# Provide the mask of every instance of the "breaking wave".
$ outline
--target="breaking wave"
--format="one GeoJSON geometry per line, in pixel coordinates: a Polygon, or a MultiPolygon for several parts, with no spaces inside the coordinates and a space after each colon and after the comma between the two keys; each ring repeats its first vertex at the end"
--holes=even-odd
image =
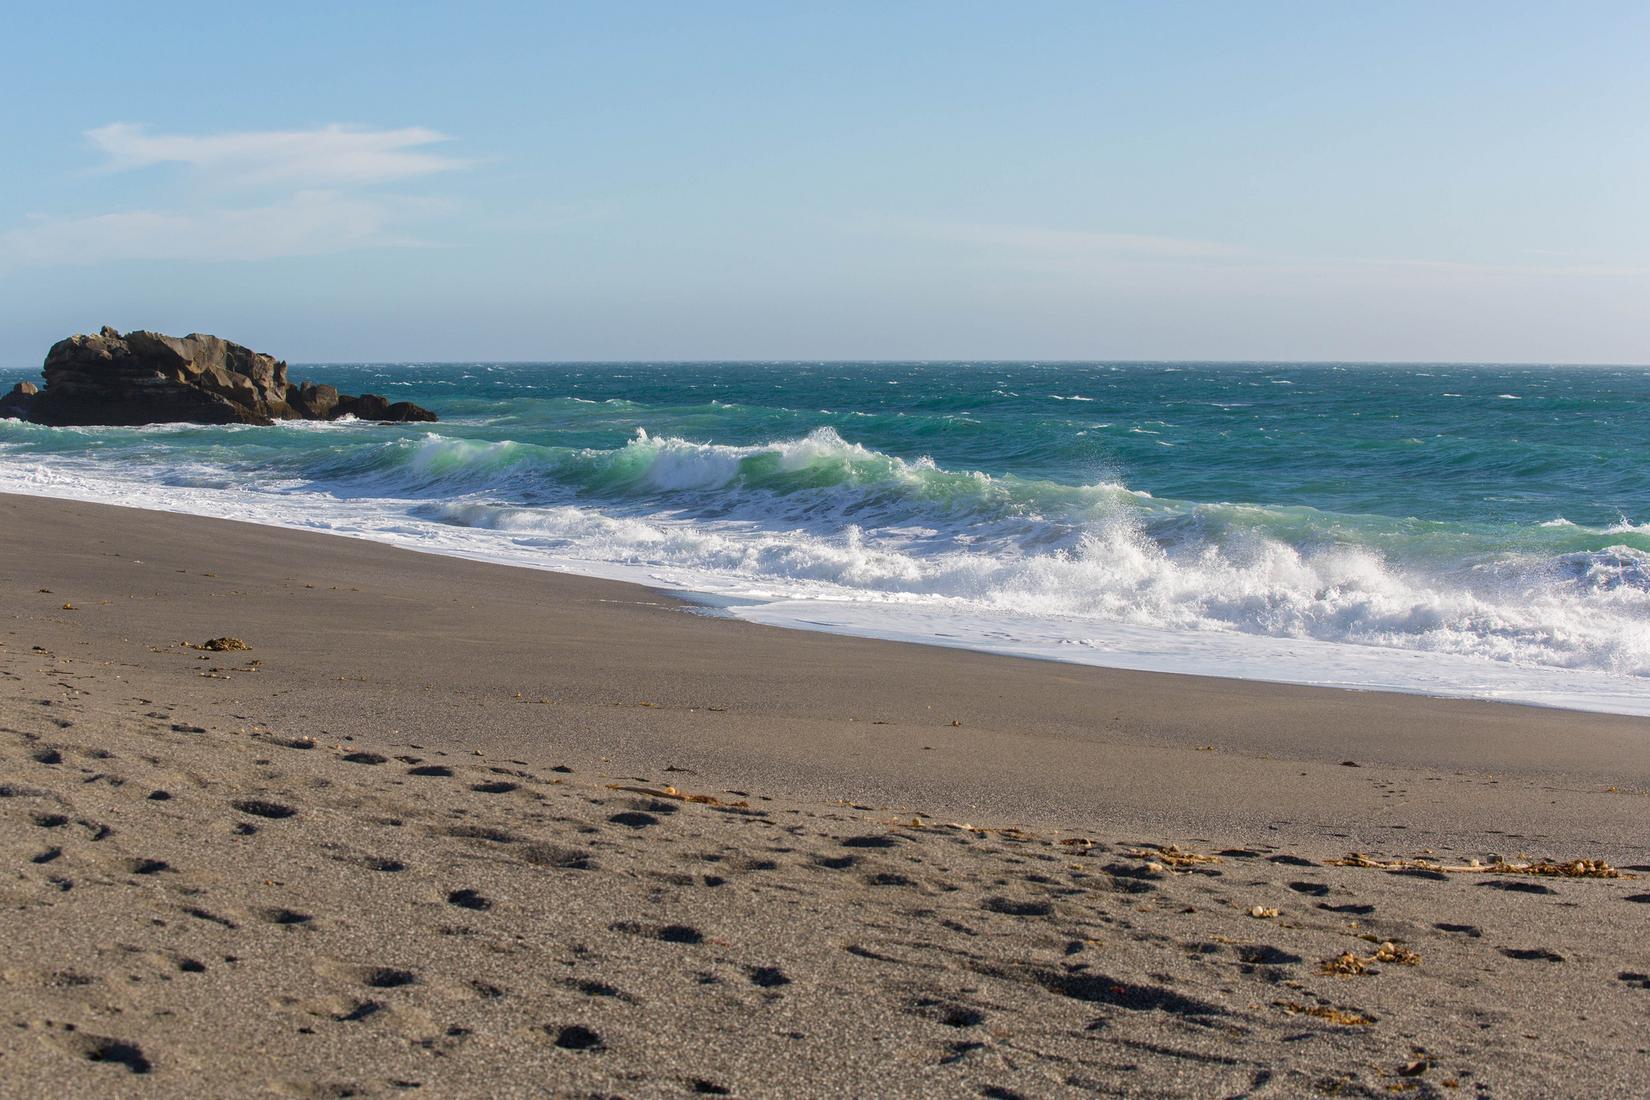
{"type": "MultiPolygon", "coordinates": [[[[989,401],[1021,400],[1016,389],[981,389],[992,397],[923,399],[931,416],[881,410],[843,412],[847,434],[905,432],[911,457],[960,432],[998,473],[889,453],[825,427],[786,432],[786,412],[713,399],[675,409],[658,435],[634,425],[654,408],[618,398],[522,397],[491,403],[467,396],[476,415],[437,432],[343,423],[265,431],[231,428],[51,429],[0,421],[0,489],[79,496],[354,533],[435,549],[566,568],[618,566],[636,575],[753,599],[835,601],[898,615],[915,608],[1041,623],[1067,638],[1114,624],[1206,638],[1296,640],[1642,678],[1650,676],[1650,522],[1574,523],[1550,509],[1541,517],[1426,519],[1323,508],[1181,499],[1142,491],[1099,461],[1078,478],[1071,460],[1013,463],[1014,438],[984,435],[980,420],[957,415],[989,401]],[[694,442],[681,426],[703,422],[708,436],[747,442],[694,442]]],[[[1168,417],[1116,417],[1118,436],[1181,435],[1160,442],[1186,446],[1185,429],[1168,417]]],[[[1194,403],[1216,418],[1248,413],[1253,397],[1227,393],[1194,403]]],[[[1459,456],[1403,458],[1448,479],[1462,477],[1459,456]]],[[[1113,427],[1107,419],[1067,422],[1068,443],[1113,427]]],[[[1085,389],[1047,395],[1068,410],[1090,401],[1085,389]]]]}
{"type": "Polygon", "coordinates": [[[393,472],[380,471],[399,492],[440,496],[415,512],[435,522],[535,538],[550,549],[628,565],[718,573],[773,591],[836,599],[890,601],[936,600],[1017,614],[1106,621],[1173,630],[1222,631],[1457,654],[1650,677],[1650,541],[1641,529],[1546,527],[1526,532],[1523,552],[1495,553],[1506,532],[1466,532],[1444,525],[1288,509],[1159,500],[1111,482],[1077,486],[943,469],[927,459],[908,461],[871,450],[824,429],[801,438],[740,447],[638,435],[621,449],[577,451],[431,437],[399,446],[393,472]]]}

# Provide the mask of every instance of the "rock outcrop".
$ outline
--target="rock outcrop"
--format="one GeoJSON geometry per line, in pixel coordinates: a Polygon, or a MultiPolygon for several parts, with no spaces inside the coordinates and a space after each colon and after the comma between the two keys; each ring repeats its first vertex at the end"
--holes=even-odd
{"type": "Polygon", "coordinates": [[[177,338],[142,330],[124,334],[105,326],[98,335],[76,335],[58,342],[49,350],[44,364],[45,388],[31,394],[32,384],[22,383],[0,402],[0,416],[18,416],[47,425],[130,425],[166,422],[269,424],[290,419],[332,420],[349,414],[368,421],[436,421],[435,413],[406,401],[393,403],[378,395],[343,396],[332,386],[287,381],[287,363],[214,336],[198,334],[177,338]]]}
{"type": "Polygon", "coordinates": [[[40,389],[33,383],[25,381],[16,384],[4,397],[0,397],[0,418],[26,419],[35,397],[40,389]]]}

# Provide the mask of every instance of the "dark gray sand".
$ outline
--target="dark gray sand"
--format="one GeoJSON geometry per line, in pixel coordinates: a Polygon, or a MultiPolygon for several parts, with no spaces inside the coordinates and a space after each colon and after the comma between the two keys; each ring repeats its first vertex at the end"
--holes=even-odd
{"type": "Polygon", "coordinates": [[[763,628],[694,614],[666,596],[629,586],[412,554],[343,539],[96,506],[0,496],[0,934],[0,1096],[1062,1095],[1645,1096],[1650,1062],[1650,722],[1556,711],[1098,670],[763,628]],[[1329,865],[1351,851],[1462,866],[1474,858],[1607,859],[1624,878],[1566,877],[1329,865]],[[250,650],[189,648],[221,635],[244,639],[250,650]]]}

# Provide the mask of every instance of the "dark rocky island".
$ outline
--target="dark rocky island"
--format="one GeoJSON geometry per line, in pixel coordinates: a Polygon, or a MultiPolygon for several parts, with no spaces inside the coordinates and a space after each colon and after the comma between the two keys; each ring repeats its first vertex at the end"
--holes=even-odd
{"type": "Polygon", "coordinates": [[[25,381],[0,399],[0,415],[48,425],[133,425],[169,422],[268,425],[280,420],[334,420],[350,414],[361,420],[396,422],[434,422],[437,414],[409,402],[394,402],[375,394],[343,395],[333,386],[287,381],[287,363],[214,336],[194,333],[181,339],[143,330],[122,334],[106,325],[98,335],[76,335],[54,344],[45,358],[43,389],[25,381]]]}

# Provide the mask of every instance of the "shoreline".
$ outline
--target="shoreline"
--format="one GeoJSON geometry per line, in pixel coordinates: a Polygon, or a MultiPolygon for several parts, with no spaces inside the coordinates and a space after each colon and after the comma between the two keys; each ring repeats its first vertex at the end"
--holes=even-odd
{"type": "Polygon", "coordinates": [[[1234,639],[1227,635],[1191,636],[1218,647],[1201,658],[1218,668],[1184,669],[1185,654],[1171,654],[1176,642],[1185,645],[1184,632],[1116,624],[1106,626],[1108,659],[1084,659],[1081,650],[1029,639],[1009,644],[987,641],[991,631],[962,641],[949,629],[969,622],[967,615],[954,621],[946,610],[932,620],[933,630],[888,627],[859,603],[774,597],[763,600],[745,599],[634,575],[642,568],[610,563],[521,560],[483,548],[431,545],[397,536],[403,532],[363,534],[348,530],[310,528],[280,516],[221,516],[201,511],[83,497],[70,498],[7,487],[0,495],[66,501],[246,524],[313,535],[325,534],[427,555],[637,586],[726,617],[766,626],[1091,668],[1343,691],[1393,694],[1650,719],[1650,703],[1627,690],[1631,683],[1606,677],[1589,692],[1562,684],[1603,675],[1592,671],[1514,666],[1460,655],[1260,635],[1237,636],[1252,652],[1219,650],[1234,639]],[[1433,685],[1393,682],[1392,661],[1452,666],[1450,683],[1433,685]],[[1321,669],[1333,666],[1343,649],[1377,663],[1379,671],[1363,668],[1364,679],[1323,680],[1321,669]],[[1307,662],[1321,668],[1319,675],[1282,678],[1273,670],[1299,660],[1302,648],[1316,655],[1307,662]],[[1456,686],[1462,677],[1488,677],[1476,691],[1456,686]],[[1518,674],[1550,678],[1555,683],[1539,687],[1518,680],[1518,674]]]}
{"type": "MultiPolygon", "coordinates": [[[[498,703],[484,695],[545,664],[568,669],[546,704],[573,717],[607,754],[636,749],[604,711],[640,706],[644,722],[660,710],[686,711],[702,729],[694,751],[713,751],[724,766],[759,767],[799,798],[827,793],[814,775],[832,774],[835,782],[884,782],[888,798],[990,814],[994,823],[1054,824],[1122,803],[1151,822],[1177,800],[1174,786],[1152,776],[1158,752],[1197,761],[1213,827],[1228,829],[1284,800],[1340,819],[1352,808],[1378,809],[1362,790],[1380,768],[1497,776],[1497,782],[1567,782],[1650,794],[1650,719],[1473,700],[1107,668],[782,627],[703,615],[664,591],[616,581],[397,548],[370,540],[175,513],[0,494],[1,546],[43,522],[62,526],[46,555],[57,560],[79,537],[141,539],[147,555],[204,553],[215,579],[257,576],[224,556],[232,549],[273,569],[255,596],[255,618],[290,631],[300,626],[358,634],[341,607],[296,610],[281,605],[301,586],[291,562],[314,562],[328,586],[365,581],[406,610],[380,638],[433,627],[419,596],[457,585],[473,602],[460,627],[445,627],[427,638],[425,654],[493,629],[515,649],[505,666],[466,654],[447,675],[472,677],[465,693],[491,713],[498,703]],[[1103,801],[1052,775],[1072,763],[1130,775],[1103,801]],[[987,762],[1021,797],[989,797],[976,789],[977,766],[947,767],[946,758],[960,754],[987,762]],[[764,722],[796,723],[822,739],[819,744],[776,743],[756,732],[764,722]],[[899,755],[869,766],[850,764],[877,742],[899,755]],[[599,649],[567,644],[568,629],[602,640],[599,649]],[[912,748],[902,743],[937,737],[935,746],[912,748]]],[[[235,623],[215,630],[188,607],[166,607],[176,633],[235,634],[235,623]]],[[[409,730],[428,721],[401,701],[379,698],[373,703],[409,730]]],[[[331,661],[353,661],[334,640],[305,655],[310,677],[331,661]]],[[[43,551],[16,543],[6,556],[27,568],[43,551]]],[[[489,713],[514,738],[524,734],[519,720],[489,713]]],[[[119,593],[131,579],[117,572],[98,579],[119,593]]],[[[656,732],[687,752],[682,735],[667,727],[656,732]]],[[[341,708],[362,705],[330,689],[341,708]]],[[[390,695],[407,685],[389,678],[390,695]]]]}
{"type": "Polygon", "coordinates": [[[711,619],[638,586],[400,550],[377,543],[175,514],[0,494],[0,846],[14,871],[0,891],[10,950],[0,973],[0,1096],[441,1096],[622,1095],[1391,1095],[1634,1095],[1650,1071],[1641,929],[1650,895],[1650,722],[1618,716],[1085,667],[711,619]],[[1610,861],[1623,878],[1445,870],[1494,857],[1610,861]],[[1427,866],[1346,865],[1352,850],[1427,866]],[[248,650],[201,648],[219,636],[242,639],[248,650]]]}

